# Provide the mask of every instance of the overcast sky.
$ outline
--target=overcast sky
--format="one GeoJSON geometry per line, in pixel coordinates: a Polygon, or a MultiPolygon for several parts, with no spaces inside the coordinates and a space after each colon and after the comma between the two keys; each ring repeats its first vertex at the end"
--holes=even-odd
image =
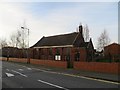
{"type": "Polygon", "coordinates": [[[96,47],[97,41],[97,39],[100,35],[103,30],[106,29],[108,33],[111,40],[111,44],[113,42],[118,42],[118,3],[116,2],[12,2],[11,3],[6,2],[0,4],[0,18],[1,16],[0,25],[0,38],[7,38],[8,41],[11,34],[22,26],[24,21],[26,22],[26,26],[30,29],[30,46],[31,46],[37,42],[41,37],[46,36],[56,35],[60,34],[64,34],[74,32],[76,31],[76,29],[80,23],[80,22],[84,25],[86,25],[87,24],[89,28],[90,36],[92,38],[94,46],[96,47]]]}

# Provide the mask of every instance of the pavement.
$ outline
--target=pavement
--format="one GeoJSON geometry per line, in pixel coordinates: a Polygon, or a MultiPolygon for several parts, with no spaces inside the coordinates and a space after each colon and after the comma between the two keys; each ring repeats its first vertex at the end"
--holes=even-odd
{"type": "Polygon", "coordinates": [[[51,71],[63,74],[67,74],[79,76],[89,77],[90,78],[99,79],[111,81],[116,82],[120,82],[120,76],[116,74],[104,73],[96,72],[88,71],[78,70],[72,69],[68,68],[70,69],[59,68],[47,66],[39,65],[31,64],[21,63],[19,64],[23,64],[31,67],[36,67],[41,69],[42,68],[48,71],[51,71]]]}

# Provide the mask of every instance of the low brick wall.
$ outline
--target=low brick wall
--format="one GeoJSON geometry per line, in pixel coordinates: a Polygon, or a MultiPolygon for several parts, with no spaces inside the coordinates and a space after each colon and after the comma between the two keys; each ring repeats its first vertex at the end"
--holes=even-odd
{"type": "MultiPolygon", "coordinates": [[[[74,62],[74,69],[80,70],[91,71],[105,73],[109,73],[118,74],[118,72],[119,70],[118,71],[119,67],[118,69],[119,63],[106,63],[98,62],[100,63],[96,62],[74,62]]],[[[120,73],[120,72],[119,71],[119,73],[120,73]]]]}
{"type": "Polygon", "coordinates": [[[27,63],[27,59],[25,58],[9,58],[9,61],[18,62],[27,63]]]}
{"type": "Polygon", "coordinates": [[[34,59],[30,59],[30,63],[33,64],[45,65],[45,61],[43,60],[34,59]]]}
{"type": "MultiPolygon", "coordinates": [[[[117,71],[120,71],[119,65],[120,63],[110,63],[96,62],[74,62],[74,63],[73,66],[74,64],[74,69],[78,70],[89,71],[97,72],[104,73],[105,73],[120,74],[120,72],[117,71]]],[[[32,64],[36,64],[41,65],[54,67],[63,68],[67,68],[67,62],[66,61],[62,61],[48,60],[44,60],[34,59],[30,59],[30,63],[32,64]]],[[[27,59],[23,58],[9,58],[9,61],[18,62],[20,62],[27,63],[27,59]]],[[[7,61],[7,58],[0,58],[0,60],[4,60],[7,61]]]]}
{"type": "Polygon", "coordinates": [[[34,59],[30,59],[30,63],[32,64],[36,64],[48,66],[55,67],[63,68],[67,68],[67,62],[65,61],[61,61],[47,60],[42,60],[34,59]]]}
{"type": "MultiPolygon", "coordinates": [[[[9,58],[8,61],[16,62],[20,62],[27,63],[27,59],[25,58],[9,58]]],[[[7,58],[3,57],[5,58],[0,58],[0,60],[7,61],[7,58]]]]}
{"type": "Polygon", "coordinates": [[[7,61],[7,58],[3,57],[1,57],[0,60],[7,61]]]}
{"type": "MultiPolygon", "coordinates": [[[[67,68],[67,62],[66,61],[62,61],[48,60],[44,60],[34,59],[30,59],[30,63],[32,64],[36,64],[48,66],[62,68],[67,68]]],[[[25,58],[9,58],[9,60],[8,61],[17,62],[27,63],[27,59],[25,58]]],[[[7,58],[1,58],[0,60],[2,60],[7,61],[7,60],[7,58]]]]}

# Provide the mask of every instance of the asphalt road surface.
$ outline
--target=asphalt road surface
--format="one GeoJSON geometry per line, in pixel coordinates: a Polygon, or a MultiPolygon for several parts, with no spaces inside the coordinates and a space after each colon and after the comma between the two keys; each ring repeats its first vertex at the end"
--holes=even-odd
{"type": "MultiPolygon", "coordinates": [[[[43,68],[32,67],[29,65],[22,64],[10,62],[3,61],[2,64],[2,88],[55,88],[68,90],[72,88],[118,88],[118,84],[117,83],[113,83],[97,80],[87,78],[83,77],[78,77],[67,75],[62,74],[53,72],[51,70],[43,68]]],[[[1,80],[1,76],[0,78],[1,80]]]]}

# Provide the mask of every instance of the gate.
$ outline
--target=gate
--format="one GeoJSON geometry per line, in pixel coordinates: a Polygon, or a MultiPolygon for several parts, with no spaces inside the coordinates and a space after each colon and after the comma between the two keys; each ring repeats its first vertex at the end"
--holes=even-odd
{"type": "Polygon", "coordinates": [[[67,64],[67,68],[73,68],[73,63],[70,58],[70,55],[67,55],[66,58],[67,64]]]}

